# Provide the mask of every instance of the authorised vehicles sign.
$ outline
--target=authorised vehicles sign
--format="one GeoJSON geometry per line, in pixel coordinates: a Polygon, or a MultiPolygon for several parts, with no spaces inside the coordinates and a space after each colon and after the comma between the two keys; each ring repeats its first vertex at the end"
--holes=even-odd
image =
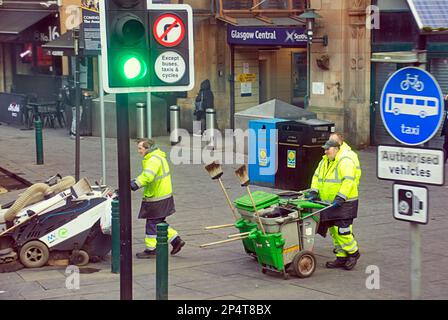
{"type": "Polygon", "coordinates": [[[381,145],[378,146],[377,163],[377,175],[379,179],[398,181],[424,183],[422,184],[440,185],[444,185],[444,154],[443,150],[437,149],[431,149],[411,147],[381,145]]]}

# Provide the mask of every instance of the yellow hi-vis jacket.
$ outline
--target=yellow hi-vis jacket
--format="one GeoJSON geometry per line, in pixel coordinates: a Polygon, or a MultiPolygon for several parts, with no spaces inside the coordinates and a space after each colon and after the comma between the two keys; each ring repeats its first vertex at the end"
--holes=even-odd
{"type": "Polygon", "coordinates": [[[316,170],[312,180],[311,189],[318,192],[321,200],[326,201],[333,201],[337,195],[346,200],[354,200],[358,198],[358,187],[360,182],[361,170],[358,157],[344,141],[334,160],[335,161],[329,161],[328,157],[324,155],[316,170]]]}
{"type": "Polygon", "coordinates": [[[139,218],[152,219],[165,217],[175,212],[175,208],[172,193],[172,188],[170,171],[168,163],[166,159],[166,154],[159,149],[154,149],[156,150],[147,153],[142,160],[142,172],[135,180],[137,185],[144,188],[142,205],[139,214],[139,218]]]}
{"type": "Polygon", "coordinates": [[[169,166],[164,152],[159,149],[153,151],[146,154],[142,161],[142,173],[136,178],[136,182],[139,187],[144,187],[144,191],[143,196],[145,201],[153,202],[169,198],[172,194],[172,186],[169,166]]]}

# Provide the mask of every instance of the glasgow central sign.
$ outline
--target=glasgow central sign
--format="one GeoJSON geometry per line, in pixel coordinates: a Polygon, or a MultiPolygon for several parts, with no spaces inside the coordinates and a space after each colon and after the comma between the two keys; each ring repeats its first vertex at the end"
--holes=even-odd
{"type": "Polygon", "coordinates": [[[227,41],[229,44],[248,45],[278,45],[282,46],[307,47],[307,39],[304,28],[284,27],[242,27],[229,25],[227,28],[227,41]]]}

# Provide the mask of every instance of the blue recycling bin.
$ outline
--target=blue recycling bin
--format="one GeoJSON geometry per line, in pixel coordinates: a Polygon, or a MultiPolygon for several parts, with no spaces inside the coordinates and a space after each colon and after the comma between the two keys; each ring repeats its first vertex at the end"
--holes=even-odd
{"type": "Polygon", "coordinates": [[[248,141],[248,171],[251,184],[269,187],[274,187],[275,183],[275,177],[278,165],[277,138],[277,130],[276,132],[277,123],[286,121],[284,119],[271,118],[267,119],[250,120],[248,123],[249,132],[248,141]]]}

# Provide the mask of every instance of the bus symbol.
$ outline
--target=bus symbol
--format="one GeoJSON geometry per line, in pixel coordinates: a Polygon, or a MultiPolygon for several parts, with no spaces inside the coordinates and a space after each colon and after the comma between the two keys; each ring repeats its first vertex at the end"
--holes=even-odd
{"type": "Polygon", "coordinates": [[[385,112],[392,113],[395,115],[405,114],[403,115],[415,115],[424,118],[430,116],[436,116],[440,113],[438,112],[439,106],[439,100],[433,97],[419,96],[396,94],[388,93],[386,96],[386,101],[385,112]]]}

